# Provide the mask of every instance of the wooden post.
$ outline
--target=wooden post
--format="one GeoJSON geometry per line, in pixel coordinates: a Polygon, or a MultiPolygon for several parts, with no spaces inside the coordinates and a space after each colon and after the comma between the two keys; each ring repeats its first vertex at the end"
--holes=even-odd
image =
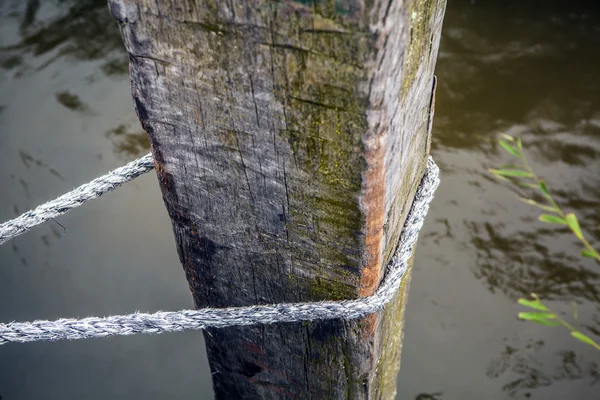
{"type": "MultiPolygon", "coordinates": [[[[395,249],[406,214],[425,167],[432,106],[433,75],[446,0],[109,0],[110,10],[119,23],[130,58],[131,84],[136,111],[150,139],[165,204],[172,221],[177,248],[197,307],[215,307],[352,298],[373,294],[395,249]]],[[[403,312],[409,276],[400,292],[384,311],[357,321],[336,320],[210,330],[204,333],[217,399],[389,399],[394,396],[401,349],[403,312]]]]}

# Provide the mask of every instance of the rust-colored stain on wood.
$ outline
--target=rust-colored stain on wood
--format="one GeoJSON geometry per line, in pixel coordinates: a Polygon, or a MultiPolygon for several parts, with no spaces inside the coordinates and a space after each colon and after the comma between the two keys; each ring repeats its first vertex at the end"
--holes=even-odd
{"type": "Polygon", "coordinates": [[[377,331],[378,323],[381,313],[373,313],[375,314],[370,314],[366,316],[361,320],[363,329],[361,331],[361,336],[364,340],[368,340],[374,338],[377,331]]]}
{"type": "Polygon", "coordinates": [[[363,268],[361,272],[361,279],[360,296],[369,296],[374,293],[379,284],[381,277],[383,227],[385,208],[385,171],[384,167],[385,147],[383,143],[384,137],[382,133],[366,140],[365,153],[365,158],[367,162],[367,167],[364,178],[363,206],[365,210],[366,226],[365,249],[365,256],[363,268]]]}

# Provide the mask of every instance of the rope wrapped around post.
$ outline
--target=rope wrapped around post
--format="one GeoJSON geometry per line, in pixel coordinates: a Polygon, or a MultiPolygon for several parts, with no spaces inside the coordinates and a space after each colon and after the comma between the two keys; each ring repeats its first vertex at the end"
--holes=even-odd
{"type": "MultiPolygon", "coordinates": [[[[404,226],[396,252],[386,270],[385,278],[375,294],[353,300],[279,304],[224,308],[209,308],[171,312],[141,313],[104,317],[92,317],[81,319],[61,319],[53,321],[16,322],[0,324],[0,345],[12,342],[21,343],[39,341],[69,340],[146,333],[158,333],[182,331],[189,329],[221,328],[231,326],[241,326],[338,318],[355,319],[381,310],[394,296],[400,287],[402,279],[408,267],[409,260],[428,211],[430,203],[439,184],[439,169],[430,156],[422,181],[418,188],[404,226]]],[[[142,163],[149,170],[147,160],[142,163]]]]}

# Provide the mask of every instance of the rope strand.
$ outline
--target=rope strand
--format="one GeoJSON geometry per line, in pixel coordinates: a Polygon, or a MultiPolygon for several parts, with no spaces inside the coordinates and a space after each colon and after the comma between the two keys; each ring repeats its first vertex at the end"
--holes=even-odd
{"type": "Polygon", "coordinates": [[[148,154],[138,159],[133,161],[122,167],[118,168],[55,199],[26,212],[17,218],[5,222],[0,225],[0,245],[17,236],[26,232],[34,227],[66,213],[70,210],[80,206],[86,202],[96,198],[107,192],[111,191],[123,184],[130,181],[154,168],[154,162],[151,154],[148,154]]]}

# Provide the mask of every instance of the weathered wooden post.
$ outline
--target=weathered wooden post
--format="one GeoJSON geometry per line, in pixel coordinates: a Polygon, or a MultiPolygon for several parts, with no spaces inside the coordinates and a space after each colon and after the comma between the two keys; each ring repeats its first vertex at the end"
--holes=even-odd
{"type": "MultiPolygon", "coordinates": [[[[197,308],[353,298],[372,294],[380,282],[384,268],[395,249],[408,208],[425,167],[434,88],[433,75],[446,0],[109,0],[110,10],[119,23],[129,57],[134,104],[141,122],[150,138],[163,197],[173,225],[178,250],[197,308]]],[[[217,398],[390,399],[395,394],[402,336],[402,318],[409,276],[400,292],[383,312],[358,321],[337,320],[210,330],[205,335],[217,398]]]]}

